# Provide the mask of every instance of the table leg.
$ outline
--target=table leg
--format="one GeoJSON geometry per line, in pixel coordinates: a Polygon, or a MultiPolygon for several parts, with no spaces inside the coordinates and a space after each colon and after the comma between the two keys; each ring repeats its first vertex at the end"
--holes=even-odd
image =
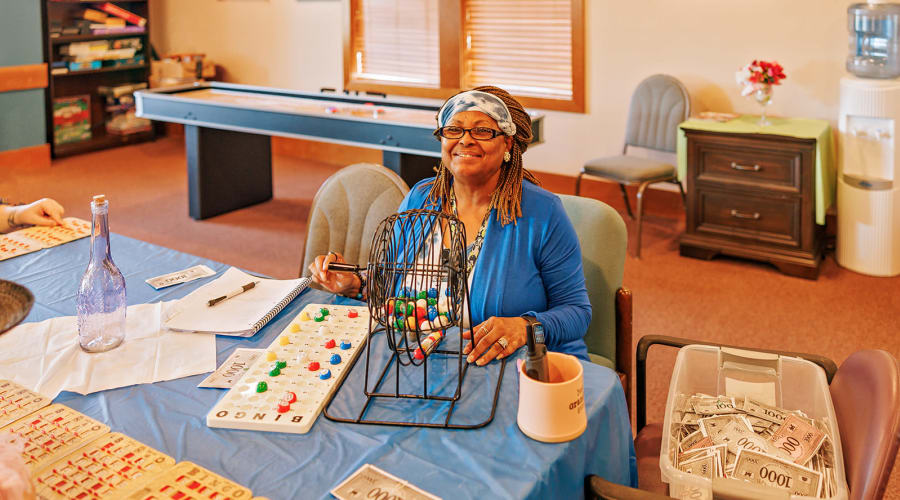
{"type": "Polygon", "coordinates": [[[265,201],[273,198],[270,136],[199,127],[194,125],[185,125],[185,142],[188,170],[189,213],[192,218],[200,220],[265,201]]]}
{"type": "Polygon", "coordinates": [[[435,157],[426,156],[383,150],[383,164],[397,173],[411,187],[416,183],[424,178],[433,177],[435,174],[434,168],[440,164],[440,159],[435,157]]]}

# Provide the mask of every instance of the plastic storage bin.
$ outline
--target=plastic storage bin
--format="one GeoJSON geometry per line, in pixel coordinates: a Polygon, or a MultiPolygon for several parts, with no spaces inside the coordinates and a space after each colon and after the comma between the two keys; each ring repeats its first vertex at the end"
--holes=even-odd
{"type": "MultiPolygon", "coordinates": [[[[738,398],[748,393],[757,397],[773,388],[773,404],[788,410],[801,410],[812,418],[826,420],[833,443],[835,472],[838,494],[829,498],[843,500],[848,499],[849,489],[846,482],[841,443],[832,401],[824,371],[814,363],[801,359],[712,346],[690,345],[679,350],[668,393],[660,455],[661,479],[669,485],[669,495],[675,498],[690,499],[711,499],[713,495],[713,481],[677,470],[670,459],[672,416],[676,397],[679,393],[689,395],[699,392],[715,396],[721,394],[738,398]]],[[[794,499],[813,498],[800,496],[790,496],[794,499]]]]}

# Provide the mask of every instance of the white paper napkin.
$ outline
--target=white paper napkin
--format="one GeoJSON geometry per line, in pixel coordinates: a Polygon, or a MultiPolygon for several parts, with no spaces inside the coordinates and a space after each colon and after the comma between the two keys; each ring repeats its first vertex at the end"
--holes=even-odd
{"type": "Polygon", "coordinates": [[[0,336],[0,378],[11,380],[48,397],[55,398],[62,390],[86,394],[126,386],[174,379],[213,371],[216,367],[215,335],[177,332],[162,327],[176,301],[128,306],[126,316],[126,338],[118,348],[102,353],[85,353],[78,345],[76,316],[59,317],[36,323],[22,324],[0,336]]]}

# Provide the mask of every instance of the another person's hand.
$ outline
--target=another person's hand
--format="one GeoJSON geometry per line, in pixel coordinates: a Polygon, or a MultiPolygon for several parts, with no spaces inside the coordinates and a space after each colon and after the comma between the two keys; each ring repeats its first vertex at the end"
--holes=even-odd
{"type": "Polygon", "coordinates": [[[526,343],[526,333],[527,321],[520,317],[491,317],[471,330],[463,333],[465,339],[473,340],[464,347],[463,354],[468,354],[467,362],[474,362],[480,366],[484,365],[495,359],[502,359],[512,354],[517,349],[526,343]]]}
{"type": "Polygon", "coordinates": [[[358,277],[354,273],[328,271],[328,266],[332,263],[345,263],[343,256],[331,251],[328,255],[318,255],[308,267],[313,281],[319,284],[324,288],[329,291],[336,294],[346,294],[359,290],[361,284],[358,277]]]}
{"type": "Polygon", "coordinates": [[[47,226],[62,225],[63,223],[62,217],[64,213],[64,209],[59,203],[52,199],[48,198],[43,198],[30,204],[14,207],[15,212],[12,218],[12,222],[16,225],[22,225],[26,224],[47,226]]]}

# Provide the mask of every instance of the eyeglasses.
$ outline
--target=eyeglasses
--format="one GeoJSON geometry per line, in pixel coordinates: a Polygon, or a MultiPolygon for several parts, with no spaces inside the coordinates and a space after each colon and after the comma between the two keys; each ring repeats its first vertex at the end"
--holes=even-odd
{"type": "Polygon", "coordinates": [[[434,135],[449,139],[461,139],[467,131],[474,140],[485,141],[490,140],[500,135],[504,135],[502,131],[486,127],[465,128],[457,126],[445,126],[435,130],[434,135]]]}

